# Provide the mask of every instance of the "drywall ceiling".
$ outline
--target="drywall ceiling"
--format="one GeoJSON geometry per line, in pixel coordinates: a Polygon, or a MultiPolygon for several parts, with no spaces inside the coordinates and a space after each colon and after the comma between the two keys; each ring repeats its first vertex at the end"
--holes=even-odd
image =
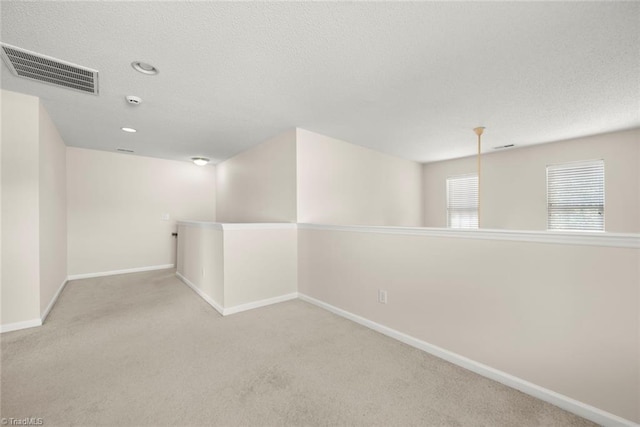
{"type": "Polygon", "coordinates": [[[483,141],[486,149],[505,144],[530,145],[640,126],[640,2],[142,2],[45,2],[1,1],[1,41],[99,71],[100,96],[79,93],[15,77],[2,64],[2,88],[40,97],[68,145],[112,151],[119,147],[134,149],[136,154],[182,160],[199,154],[220,161],[290,128],[299,127],[416,161],[430,161],[472,155],[476,140],[472,127],[487,126],[483,141]],[[135,72],[130,65],[135,60],[149,62],[161,70],[156,77],[135,72]],[[142,97],[143,104],[134,108],[124,101],[127,94],[142,97]],[[124,126],[138,128],[137,134],[125,134],[119,129],[124,126]]]}

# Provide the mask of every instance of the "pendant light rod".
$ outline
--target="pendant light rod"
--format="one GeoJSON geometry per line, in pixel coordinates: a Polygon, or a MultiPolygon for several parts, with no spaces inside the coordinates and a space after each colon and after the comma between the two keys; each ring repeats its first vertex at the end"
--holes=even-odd
{"type": "Polygon", "coordinates": [[[486,127],[477,127],[473,129],[477,136],[477,166],[478,188],[478,200],[477,204],[478,218],[478,228],[480,228],[481,212],[481,136],[485,128],[486,127]]]}

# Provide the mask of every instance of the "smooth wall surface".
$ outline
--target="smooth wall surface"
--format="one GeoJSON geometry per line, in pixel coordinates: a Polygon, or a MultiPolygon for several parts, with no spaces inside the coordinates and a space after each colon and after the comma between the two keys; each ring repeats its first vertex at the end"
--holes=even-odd
{"type": "Polygon", "coordinates": [[[40,292],[40,312],[42,315],[66,280],[67,274],[67,232],[66,199],[66,146],[59,133],[44,107],[39,105],[39,210],[40,292]]]}
{"type": "Polygon", "coordinates": [[[302,129],[297,129],[298,209],[298,222],[307,223],[406,226],[421,226],[422,214],[421,165],[415,162],[388,155],[302,129]]]}
{"type": "Polygon", "coordinates": [[[224,307],[224,256],[223,231],[218,229],[180,224],[178,228],[179,235],[178,239],[177,272],[191,282],[194,286],[213,300],[219,307],[224,307]]]}
{"type": "MultiPolygon", "coordinates": [[[[637,129],[503,151],[483,155],[482,168],[482,198],[481,227],[491,229],[547,230],[546,165],[578,161],[604,159],[605,165],[605,232],[640,232],[640,130],[637,129]]],[[[475,157],[423,164],[424,208],[424,227],[446,227],[446,177],[477,172],[475,157]]],[[[483,140],[490,144],[490,133],[486,133],[483,140]]]]}
{"type": "Polygon", "coordinates": [[[1,94],[2,112],[2,132],[1,136],[2,164],[1,178],[2,194],[2,273],[1,282],[2,304],[1,325],[32,320],[40,318],[40,311],[39,206],[39,99],[34,97],[2,90],[1,94]]]}
{"type": "Polygon", "coordinates": [[[280,229],[250,229],[224,230],[224,242],[225,294],[224,304],[225,308],[281,296],[297,292],[297,238],[296,229],[292,227],[280,229]]]}
{"type": "Polygon", "coordinates": [[[215,166],[200,167],[188,162],[181,162],[69,147],[67,151],[67,207],[68,229],[68,275],[77,275],[172,264],[176,262],[176,240],[170,233],[177,231],[176,220],[183,219],[210,221],[215,219],[215,166]],[[163,214],[169,214],[169,220],[162,220],[163,214]]]}
{"type": "Polygon", "coordinates": [[[638,423],[640,352],[638,249],[402,235],[372,233],[299,229],[299,292],[432,344],[638,423]],[[388,305],[377,303],[378,289],[388,290],[388,305]]]}
{"type": "Polygon", "coordinates": [[[296,222],[296,132],[292,129],[217,165],[217,222],[296,222]]]}
{"type": "Polygon", "coordinates": [[[2,193],[2,145],[3,135],[2,131],[3,127],[2,124],[3,120],[2,109],[2,97],[3,93],[0,90],[0,325],[2,325],[2,211],[2,198],[3,200],[2,193]]]}
{"type": "Polygon", "coordinates": [[[258,303],[274,298],[289,296],[297,292],[297,241],[296,226],[292,224],[228,224],[186,221],[179,223],[179,234],[177,272],[189,281],[191,285],[204,295],[204,299],[214,303],[217,309],[226,315],[233,312],[234,308],[247,304],[258,303]]]}

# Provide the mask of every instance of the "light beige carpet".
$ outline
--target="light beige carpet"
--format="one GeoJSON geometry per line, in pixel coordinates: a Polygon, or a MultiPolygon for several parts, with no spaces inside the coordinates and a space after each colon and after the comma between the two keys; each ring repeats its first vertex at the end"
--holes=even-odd
{"type": "Polygon", "coordinates": [[[584,426],[592,424],[565,411],[443,361],[304,302],[291,301],[223,318],[176,278],[173,270],[158,271],[73,281],[68,284],[43,327],[2,334],[1,385],[1,416],[6,418],[43,417],[44,425],[121,426],[148,425],[283,426],[287,425],[440,426],[584,426]]]}

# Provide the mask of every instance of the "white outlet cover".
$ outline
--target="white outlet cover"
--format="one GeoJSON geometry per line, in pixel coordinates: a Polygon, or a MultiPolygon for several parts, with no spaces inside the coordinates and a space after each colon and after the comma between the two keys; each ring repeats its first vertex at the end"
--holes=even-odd
{"type": "Polygon", "coordinates": [[[387,291],[383,290],[379,290],[378,299],[379,303],[386,304],[387,302],[387,291]]]}
{"type": "Polygon", "coordinates": [[[169,213],[164,213],[161,215],[161,219],[164,221],[168,221],[170,218],[170,217],[169,213]]]}

